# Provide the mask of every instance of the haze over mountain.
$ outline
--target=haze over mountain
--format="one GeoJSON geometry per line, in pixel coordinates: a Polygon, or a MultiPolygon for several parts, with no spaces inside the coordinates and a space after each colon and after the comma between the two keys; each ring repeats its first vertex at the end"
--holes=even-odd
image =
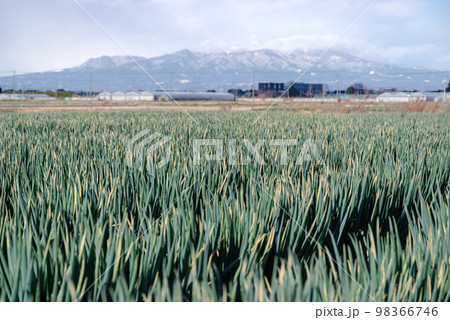
{"type": "MultiPolygon", "coordinates": [[[[173,53],[151,58],[118,56],[104,56],[92,58],[79,66],[56,71],[16,75],[16,90],[26,89],[53,90],[57,89],[93,91],[111,90],[155,90],[159,89],[153,80],[142,70],[141,65],[164,89],[183,90],[210,90],[225,91],[231,88],[250,89],[255,81],[255,89],[258,82],[287,82],[295,80],[306,71],[306,72],[297,82],[324,83],[330,91],[336,89],[336,80],[339,79],[340,90],[354,83],[362,83],[370,89],[395,88],[407,90],[436,90],[441,88],[443,76],[441,72],[422,68],[398,66],[368,61],[345,53],[330,51],[319,60],[308,71],[307,69],[321,54],[322,50],[296,50],[285,52],[268,49],[253,50],[239,49],[213,53],[193,52],[186,49],[173,53]]],[[[13,76],[0,77],[0,87],[7,89],[13,88],[13,76]]]]}

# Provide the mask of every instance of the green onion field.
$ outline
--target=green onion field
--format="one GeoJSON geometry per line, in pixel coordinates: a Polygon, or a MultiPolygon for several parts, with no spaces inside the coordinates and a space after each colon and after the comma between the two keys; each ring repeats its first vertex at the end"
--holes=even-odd
{"type": "Polygon", "coordinates": [[[450,301],[450,113],[417,113],[311,114],[271,111],[252,126],[259,112],[191,111],[198,125],[180,111],[152,111],[130,112],[38,113],[0,113],[0,301],[410,301],[450,301]],[[137,169],[126,163],[127,142],[144,129],[170,137],[169,162],[151,174],[137,169]],[[193,139],[222,139],[224,157],[218,161],[208,160],[204,155],[215,151],[206,145],[199,163],[194,164],[193,139]],[[316,144],[320,156],[296,164],[304,141],[309,140],[316,144]],[[266,141],[258,151],[265,164],[254,160],[242,143],[243,138],[255,144],[260,138],[266,141]],[[287,149],[287,163],[282,164],[282,149],[269,143],[271,139],[294,139],[299,142],[287,149]],[[236,140],[235,165],[229,162],[231,140],[236,140]]]}

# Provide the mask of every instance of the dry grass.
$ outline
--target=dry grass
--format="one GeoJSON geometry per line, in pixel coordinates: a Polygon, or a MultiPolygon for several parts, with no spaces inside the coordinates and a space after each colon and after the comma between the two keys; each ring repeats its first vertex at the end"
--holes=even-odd
{"type": "MultiPolygon", "coordinates": [[[[247,100],[240,100],[236,102],[212,102],[208,101],[186,102],[179,102],[187,110],[253,111],[258,112],[263,111],[270,107],[270,111],[282,111],[300,113],[344,113],[342,114],[375,112],[388,113],[392,112],[417,113],[446,113],[450,112],[450,104],[445,104],[433,102],[425,102],[421,101],[409,103],[378,103],[367,101],[351,102],[342,100],[338,102],[326,103],[328,102],[295,102],[291,100],[284,99],[279,101],[275,104],[269,101],[263,102],[254,102],[251,99],[247,100]]],[[[102,112],[127,110],[131,111],[154,110],[177,110],[181,107],[171,102],[161,102],[157,101],[149,102],[116,102],[94,101],[34,101],[0,101],[0,111],[7,112],[32,113],[37,112],[102,112]]]]}

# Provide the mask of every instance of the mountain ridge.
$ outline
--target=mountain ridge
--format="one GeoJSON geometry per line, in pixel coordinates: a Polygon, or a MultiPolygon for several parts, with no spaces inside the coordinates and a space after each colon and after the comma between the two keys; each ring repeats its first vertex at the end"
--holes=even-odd
{"type": "MultiPolygon", "coordinates": [[[[335,89],[339,80],[340,90],[358,81],[370,88],[387,88],[396,87],[400,89],[438,89],[442,79],[440,72],[417,67],[405,67],[370,61],[346,53],[330,50],[318,60],[323,51],[314,49],[297,49],[284,52],[271,49],[248,50],[240,48],[217,52],[198,52],[185,49],[172,53],[149,58],[141,56],[103,56],[91,58],[78,66],[57,71],[18,75],[16,82],[26,89],[55,89],[55,85],[66,90],[91,90],[97,91],[106,90],[155,90],[159,87],[142,71],[141,66],[159,83],[167,89],[186,90],[202,90],[213,89],[219,91],[225,91],[231,88],[248,89],[260,82],[287,82],[296,80],[303,74],[299,82],[324,83],[328,88],[335,89]]],[[[8,81],[12,83],[12,77],[1,77],[0,87],[7,88],[8,81]]]]}

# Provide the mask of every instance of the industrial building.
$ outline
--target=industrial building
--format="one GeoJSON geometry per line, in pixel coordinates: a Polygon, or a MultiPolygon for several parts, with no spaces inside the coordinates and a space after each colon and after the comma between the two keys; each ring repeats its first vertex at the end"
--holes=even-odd
{"type": "Polygon", "coordinates": [[[427,96],[421,93],[408,93],[402,92],[394,93],[386,92],[376,97],[377,102],[390,102],[394,103],[409,102],[426,101],[427,100],[427,96]]]}
{"type": "Polygon", "coordinates": [[[228,93],[206,92],[169,92],[159,91],[154,93],[154,99],[160,101],[171,101],[171,99],[178,101],[235,101],[236,99],[235,95],[228,93]]]}
{"type": "Polygon", "coordinates": [[[111,100],[111,93],[106,91],[102,91],[104,92],[100,92],[97,96],[97,99],[101,101],[107,101],[111,100]]]}
{"type": "Polygon", "coordinates": [[[138,92],[139,96],[139,100],[142,101],[153,101],[154,99],[154,94],[150,93],[152,92],[144,91],[140,91],[138,92]]]}
{"type": "Polygon", "coordinates": [[[293,85],[291,81],[288,85],[289,88],[292,84],[292,87],[289,91],[289,96],[306,97],[313,97],[316,95],[322,95],[324,91],[324,87],[323,84],[303,83],[294,83],[293,85]]]}
{"type": "Polygon", "coordinates": [[[155,96],[151,93],[147,91],[141,91],[137,92],[131,91],[126,92],[116,91],[112,93],[105,91],[103,91],[97,95],[97,99],[101,101],[153,101],[155,96]]]}
{"type": "Polygon", "coordinates": [[[125,95],[125,100],[128,101],[139,101],[139,94],[135,92],[131,91],[133,92],[126,92],[125,95]]]}
{"type": "Polygon", "coordinates": [[[46,94],[0,94],[0,100],[54,100],[55,98],[50,96],[46,94]]]}
{"type": "Polygon", "coordinates": [[[111,100],[114,101],[125,101],[125,93],[120,91],[116,91],[111,94],[111,100]]]}
{"type": "Polygon", "coordinates": [[[285,84],[283,83],[259,83],[258,86],[258,96],[261,97],[277,97],[282,95],[285,91],[285,84]]]}
{"type": "Polygon", "coordinates": [[[287,97],[313,97],[317,95],[322,95],[324,90],[323,84],[303,83],[292,83],[294,82],[286,83],[272,83],[270,82],[266,83],[258,83],[258,97],[278,97],[284,94],[287,97]],[[288,92],[285,91],[289,88],[288,92]]]}
{"type": "Polygon", "coordinates": [[[245,97],[245,92],[241,89],[230,89],[226,92],[232,94],[237,97],[245,97]]]}
{"type": "Polygon", "coordinates": [[[450,94],[446,94],[445,99],[444,98],[444,93],[440,92],[428,92],[426,93],[425,93],[427,102],[428,101],[435,102],[450,102],[450,94]]]}
{"type": "Polygon", "coordinates": [[[160,91],[152,93],[147,91],[140,91],[136,92],[132,91],[124,92],[120,91],[116,91],[112,93],[104,91],[97,95],[97,99],[101,101],[151,101],[155,100],[162,101],[170,101],[172,97],[174,100],[187,101],[235,101],[236,98],[235,95],[227,93],[205,92],[168,92],[160,91]]]}

